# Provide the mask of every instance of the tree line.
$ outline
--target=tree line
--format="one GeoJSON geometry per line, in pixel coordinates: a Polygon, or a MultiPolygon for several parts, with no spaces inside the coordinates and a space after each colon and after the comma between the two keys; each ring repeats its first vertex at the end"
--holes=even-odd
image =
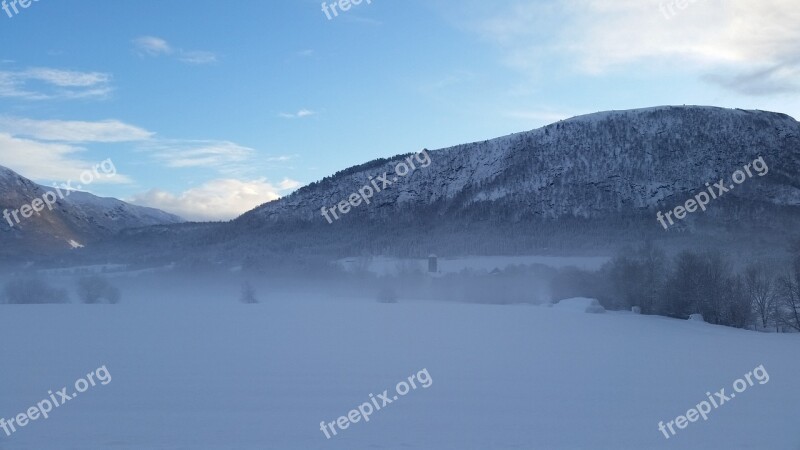
{"type": "Polygon", "coordinates": [[[685,319],[694,314],[701,314],[706,322],[726,326],[767,330],[792,330],[800,332],[800,242],[791,246],[791,256],[785,264],[777,266],[773,263],[751,262],[738,268],[730,258],[717,250],[695,251],[684,251],[670,257],[660,248],[651,243],[623,251],[598,272],[593,273],[575,270],[560,273],[553,281],[553,292],[556,297],[587,296],[597,298],[607,309],[626,310],[639,307],[642,313],[685,319]]]}

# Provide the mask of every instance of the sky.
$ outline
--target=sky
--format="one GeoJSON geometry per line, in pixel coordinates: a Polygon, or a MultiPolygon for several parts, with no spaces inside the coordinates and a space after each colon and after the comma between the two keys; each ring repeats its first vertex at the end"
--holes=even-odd
{"type": "Polygon", "coordinates": [[[115,176],[97,177],[81,190],[165,210],[191,220],[227,220],[345,168],[379,158],[478,141],[528,130],[580,114],[663,105],[704,105],[776,111],[800,118],[800,10],[796,0],[470,0],[372,0],[342,8],[336,1],[307,0],[170,1],[96,0],[30,0],[25,8],[8,0],[0,14],[0,164],[44,185],[68,182],[105,160],[113,162],[115,176]]]}

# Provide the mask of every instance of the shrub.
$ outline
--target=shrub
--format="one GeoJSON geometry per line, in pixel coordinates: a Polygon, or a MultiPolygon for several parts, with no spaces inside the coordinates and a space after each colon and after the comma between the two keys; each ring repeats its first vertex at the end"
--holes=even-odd
{"type": "Polygon", "coordinates": [[[59,304],[68,302],[68,295],[66,290],[52,287],[45,280],[34,278],[20,279],[13,280],[6,284],[4,291],[5,303],[10,304],[59,304]]]}
{"type": "Polygon", "coordinates": [[[255,304],[259,303],[256,297],[254,288],[252,286],[249,282],[245,282],[242,286],[241,296],[240,301],[245,304],[255,304]]]}
{"type": "Polygon", "coordinates": [[[95,304],[102,303],[115,304],[119,302],[120,298],[120,293],[118,289],[110,284],[106,279],[100,276],[92,276],[83,278],[78,281],[78,296],[84,304],[95,304]]]}
{"type": "Polygon", "coordinates": [[[379,303],[385,303],[389,304],[398,303],[398,297],[394,289],[389,286],[383,286],[378,293],[377,299],[379,303]]]}

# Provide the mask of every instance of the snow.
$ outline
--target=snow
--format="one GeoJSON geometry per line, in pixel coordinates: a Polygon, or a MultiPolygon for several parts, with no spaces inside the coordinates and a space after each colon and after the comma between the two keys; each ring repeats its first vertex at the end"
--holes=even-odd
{"type": "Polygon", "coordinates": [[[800,391],[796,383],[800,368],[800,334],[764,334],[628,313],[576,314],[557,308],[406,302],[390,305],[355,299],[340,301],[325,296],[292,298],[255,305],[237,304],[235,291],[224,300],[212,292],[191,302],[168,288],[143,295],[127,295],[119,305],[0,306],[0,417],[9,418],[104,364],[113,382],[95,387],[7,438],[0,430],[1,450],[216,449],[615,449],[797,449],[799,444],[800,391]],[[771,378],[767,385],[758,384],[667,441],[657,429],[658,422],[672,420],[706,398],[705,392],[720,390],[763,363],[771,378]],[[331,421],[424,368],[434,381],[428,389],[418,389],[328,441],[319,429],[321,420],[331,421]]]}
{"type": "MultiPolygon", "coordinates": [[[[175,215],[157,209],[130,204],[114,198],[100,197],[81,191],[72,191],[61,201],[80,211],[89,216],[107,217],[112,221],[127,221],[137,225],[167,224],[183,222],[183,219],[175,215]]],[[[45,191],[53,189],[42,186],[45,191]]]]}
{"type": "Polygon", "coordinates": [[[83,245],[78,242],[74,240],[70,239],[69,241],[68,239],[68,244],[69,244],[71,248],[75,249],[80,248],[84,248],[84,245],[83,245]]]}
{"type": "Polygon", "coordinates": [[[573,298],[569,299],[564,299],[553,305],[554,309],[573,312],[590,313],[604,313],[605,310],[596,299],[586,298],[573,298]]]}
{"type": "MultiPolygon", "coordinates": [[[[623,110],[604,111],[581,115],[566,119],[563,121],[572,122],[580,121],[589,122],[601,122],[616,116],[625,115],[630,115],[632,116],[674,109],[684,109],[687,107],[678,107],[671,105],[662,105],[658,106],[623,110]]],[[[746,112],[741,110],[707,106],[694,105],[689,107],[697,111],[704,111],[710,113],[717,113],[721,111],[731,114],[745,114],[746,112]]]]}
{"type": "MultiPolygon", "coordinates": [[[[796,120],[782,114],[699,106],[659,106],[650,108],[603,112],[567,119],[546,127],[493,139],[430,151],[431,165],[412,174],[374,198],[374,207],[362,210],[369,219],[394,220],[396,215],[430,214],[429,206],[436,211],[448,211],[436,223],[443,228],[468,219],[483,220],[483,214],[496,215],[514,220],[534,218],[541,219],[571,216],[606,220],[622,211],[642,213],[650,209],[660,208],[673,197],[683,198],[686,193],[701,190],[705,182],[726,177],[761,154],[771,166],[794,167],[795,140],[800,128],[796,120]]],[[[392,170],[403,157],[397,157],[380,165],[372,164],[351,168],[320,183],[302,188],[289,196],[263,205],[246,214],[269,222],[294,219],[315,223],[321,221],[320,206],[338,203],[363,186],[368,177],[392,170]]],[[[795,206],[800,204],[800,188],[769,177],[732,194],[730,198],[770,206],[795,206]]],[[[356,226],[369,223],[351,219],[356,226]]]]}

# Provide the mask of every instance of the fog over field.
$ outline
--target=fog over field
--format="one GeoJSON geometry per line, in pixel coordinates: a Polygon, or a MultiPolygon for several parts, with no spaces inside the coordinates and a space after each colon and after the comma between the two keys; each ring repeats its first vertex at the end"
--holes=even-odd
{"type": "Polygon", "coordinates": [[[284,2],[181,0],[160,3],[83,0],[65,2],[0,1],[0,35],[7,44],[0,62],[0,450],[522,449],[527,450],[800,449],[800,121],[799,10],[791,0],[682,2],[673,0],[356,1],[284,2]]]}

